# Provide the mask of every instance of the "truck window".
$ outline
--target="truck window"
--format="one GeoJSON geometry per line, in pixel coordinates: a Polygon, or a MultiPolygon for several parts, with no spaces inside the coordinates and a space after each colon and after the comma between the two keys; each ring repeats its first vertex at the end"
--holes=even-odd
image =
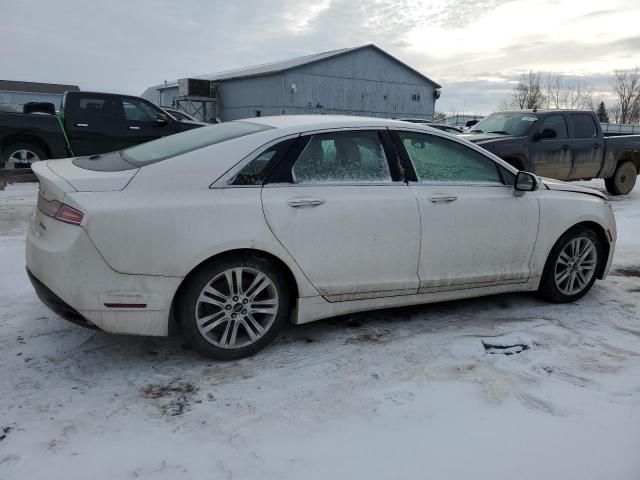
{"type": "Polygon", "coordinates": [[[115,101],[113,98],[87,97],[79,99],[78,108],[76,114],[79,120],[98,120],[106,117],[111,118],[115,116],[116,109],[115,106],[115,101]]]}
{"type": "Polygon", "coordinates": [[[593,138],[597,137],[598,131],[594,120],[592,115],[586,114],[571,114],[571,118],[573,125],[574,134],[574,138],[582,139],[585,138],[593,138]]]}
{"type": "Polygon", "coordinates": [[[126,98],[122,100],[122,103],[126,120],[135,121],[154,121],[161,112],[157,111],[145,102],[138,100],[126,98]]]}
{"type": "Polygon", "coordinates": [[[567,126],[566,121],[563,115],[551,115],[545,118],[542,123],[539,129],[540,133],[546,129],[553,130],[556,134],[555,139],[568,139],[568,130],[567,126]]]}

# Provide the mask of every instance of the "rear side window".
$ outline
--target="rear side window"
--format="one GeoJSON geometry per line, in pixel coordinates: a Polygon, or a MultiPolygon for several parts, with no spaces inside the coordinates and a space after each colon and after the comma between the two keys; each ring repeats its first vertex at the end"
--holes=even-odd
{"type": "Polygon", "coordinates": [[[332,183],[337,182],[360,183],[391,182],[391,177],[388,162],[379,136],[376,131],[354,131],[352,132],[339,132],[314,135],[298,158],[293,168],[292,172],[295,183],[332,183]]]}
{"type": "Polygon", "coordinates": [[[574,133],[574,138],[580,139],[587,138],[592,138],[597,137],[597,128],[594,120],[592,116],[587,114],[572,114],[571,117],[573,125],[574,133]]]}
{"type": "Polygon", "coordinates": [[[138,145],[122,151],[123,158],[128,162],[139,167],[164,160],[212,145],[259,132],[269,130],[273,128],[265,125],[240,121],[233,121],[194,129],[138,145]]]}
{"type": "Polygon", "coordinates": [[[91,120],[99,120],[105,118],[112,118],[116,116],[116,99],[109,97],[84,97],[79,100],[76,115],[78,119],[86,121],[91,120]]]}
{"type": "Polygon", "coordinates": [[[262,185],[272,171],[275,163],[279,162],[286,154],[296,139],[291,139],[279,143],[270,147],[261,153],[247,164],[242,169],[231,182],[232,185],[262,185]]]}

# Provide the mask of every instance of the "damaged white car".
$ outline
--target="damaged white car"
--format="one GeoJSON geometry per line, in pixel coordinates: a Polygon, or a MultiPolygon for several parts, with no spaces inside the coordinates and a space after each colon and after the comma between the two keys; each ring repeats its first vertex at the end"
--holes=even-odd
{"type": "Polygon", "coordinates": [[[609,271],[617,231],[612,211],[602,193],[520,172],[478,146],[430,128],[392,120],[318,115],[263,117],[203,127],[110,154],[40,162],[32,166],[41,183],[37,212],[28,231],[27,269],[40,298],[58,314],[77,323],[115,333],[163,336],[179,329],[196,350],[217,359],[234,359],[255,353],[269,343],[288,320],[297,324],[352,312],[518,291],[537,291],[553,302],[573,302],[581,297],[609,271]]]}

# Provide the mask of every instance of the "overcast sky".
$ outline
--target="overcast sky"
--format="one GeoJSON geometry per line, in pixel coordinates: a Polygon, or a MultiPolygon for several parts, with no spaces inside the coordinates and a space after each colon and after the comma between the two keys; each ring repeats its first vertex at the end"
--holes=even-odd
{"type": "Polygon", "coordinates": [[[594,89],[596,96],[611,94],[611,71],[640,65],[640,0],[323,0],[302,2],[291,0],[106,0],[97,2],[85,0],[1,0],[2,20],[0,28],[0,79],[77,84],[83,89],[139,94],[150,85],[169,80],[269,62],[334,49],[374,43],[443,85],[442,96],[435,109],[446,112],[487,113],[500,105],[520,74],[530,69],[578,75],[594,89]]]}

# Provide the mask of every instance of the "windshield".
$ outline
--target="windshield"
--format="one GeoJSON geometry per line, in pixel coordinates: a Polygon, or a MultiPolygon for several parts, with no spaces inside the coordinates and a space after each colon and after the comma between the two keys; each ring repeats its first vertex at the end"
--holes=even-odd
{"type": "Polygon", "coordinates": [[[469,131],[471,133],[489,133],[506,134],[516,136],[526,136],[537,119],[536,114],[526,113],[494,113],[485,118],[472,127],[469,131]]]}
{"type": "Polygon", "coordinates": [[[274,128],[264,125],[241,121],[234,121],[194,129],[165,137],[129,148],[121,152],[122,157],[128,162],[138,167],[157,162],[215,144],[274,128]]]}

